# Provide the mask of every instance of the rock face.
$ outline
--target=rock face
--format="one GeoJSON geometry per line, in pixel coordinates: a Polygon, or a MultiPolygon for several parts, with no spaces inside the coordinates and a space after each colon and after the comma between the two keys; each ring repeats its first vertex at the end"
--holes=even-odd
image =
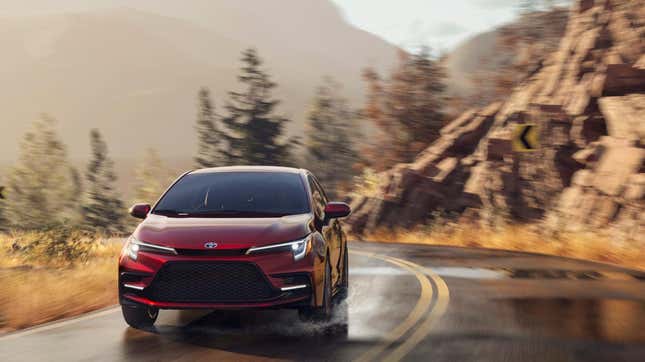
{"type": "Polygon", "coordinates": [[[498,216],[518,221],[544,220],[553,227],[602,227],[624,225],[641,234],[645,233],[645,58],[645,0],[578,0],[572,8],[566,31],[557,50],[533,76],[517,88],[505,102],[492,104],[482,109],[470,109],[444,127],[438,140],[421,153],[413,164],[401,164],[383,173],[384,183],[380,197],[358,197],[353,203],[354,212],[349,221],[354,232],[361,233],[367,226],[408,227],[424,223],[438,213],[487,222],[498,216]],[[512,151],[511,140],[513,129],[522,123],[538,124],[541,146],[537,152],[523,153],[512,151]]]}

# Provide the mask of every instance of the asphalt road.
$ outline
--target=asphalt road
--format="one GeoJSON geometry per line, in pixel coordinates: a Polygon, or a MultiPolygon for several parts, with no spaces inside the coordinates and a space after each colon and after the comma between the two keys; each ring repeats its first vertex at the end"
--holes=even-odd
{"type": "Polygon", "coordinates": [[[606,265],[538,255],[487,250],[405,245],[356,243],[351,243],[350,276],[351,289],[348,301],[349,333],[325,334],[323,327],[300,322],[295,311],[212,312],[162,311],[155,330],[147,332],[128,328],[123,321],[119,309],[113,308],[74,319],[0,337],[0,361],[202,361],[298,360],[359,361],[380,360],[431,361],[645,361],[645,274],[606,265]]]}

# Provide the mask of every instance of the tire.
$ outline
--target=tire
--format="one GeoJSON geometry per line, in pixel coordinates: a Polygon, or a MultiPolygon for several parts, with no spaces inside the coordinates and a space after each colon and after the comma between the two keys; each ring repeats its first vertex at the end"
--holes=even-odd
{"type": "Polygon", "coordinates": [[[343,266],[343,272],[339,286],[339,290],[335,296],[333,306],[333,324],[328,328],[327,333],[329,335],[338,338],[347,338],[349,330],[349,307],[347,299],[349,294],[348,250],[346,245],[344,249],[343,266]]]}
{"type": "Polygon", "coordinates": [[[325,322],[331,319],[333,310],[331,294],[331,268],[329,262],[329,258],[327,258],[325,265],[325,271],[323,291],[323,304],[319,307],[304,307],[299,310],[299,315],[301,320],[307,322],[325,322]]]}
{"type": "Polygon", "coordinates": [[[348,270],[349,272],[348,265],[348,250],[346,245],[343,254],[343,272],[340,284],[338,293],[336,295],[335,301],[336,303],[345,301],[349,294],[349,283],[348,270]]]}
{"type": "Polygon", "coordinates": [[[142,306],[121,305],[123,316],[127,324],[134,328],[141,329],[149,328],[153,326],[158,316],[158,308],[151,307],[140,305],[142,306]]]}

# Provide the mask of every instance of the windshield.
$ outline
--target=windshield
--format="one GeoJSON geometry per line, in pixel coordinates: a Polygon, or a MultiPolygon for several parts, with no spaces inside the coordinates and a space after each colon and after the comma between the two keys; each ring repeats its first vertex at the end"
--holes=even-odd
{"type": "Polygon", "coordinates": [[[278,217],[288,215],[308,213],[309,209],[308,200],[304,185],[299,175],[292,173],[250,172],[221,172],[219,173],[200,173],[188,174],[180,180],[166,193],[153,210],[154,214],[176,217],[278,217]]]}

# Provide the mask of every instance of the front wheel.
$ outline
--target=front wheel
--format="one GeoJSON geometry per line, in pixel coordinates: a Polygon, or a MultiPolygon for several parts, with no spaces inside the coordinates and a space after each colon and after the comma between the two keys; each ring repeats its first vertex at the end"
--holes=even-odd
{"type": "Polygon", "coordinates": [[[331,286],[331,268],[329,264],[329,260],[328,257],[325,266],[325,270],[323,292],[323,302],[321,307],[304,307],[299,310],[299,315],[301,320],[307,322],[313,321],[318,322],[325,322],[330,320],[332,315],[331,286]]]}
{"type": "Polygon", "coordinates": [[[151,327],[155,322],[158,316],[159,309],[157,308],[147,306],[143,306],[121,305],[123,316],[127,324],[134,328],[140,329],[147,328],[151,327]]]}
{"type": "Polygon", "coordinates": [[[349,278],[348,273],[349,275],[348,249],[346,245],[343,254],[343,268],[341,280],[338,293],[336,295],[336,303],[341,302],[346,300],[348,296],[349,292],[349,278]]]}

